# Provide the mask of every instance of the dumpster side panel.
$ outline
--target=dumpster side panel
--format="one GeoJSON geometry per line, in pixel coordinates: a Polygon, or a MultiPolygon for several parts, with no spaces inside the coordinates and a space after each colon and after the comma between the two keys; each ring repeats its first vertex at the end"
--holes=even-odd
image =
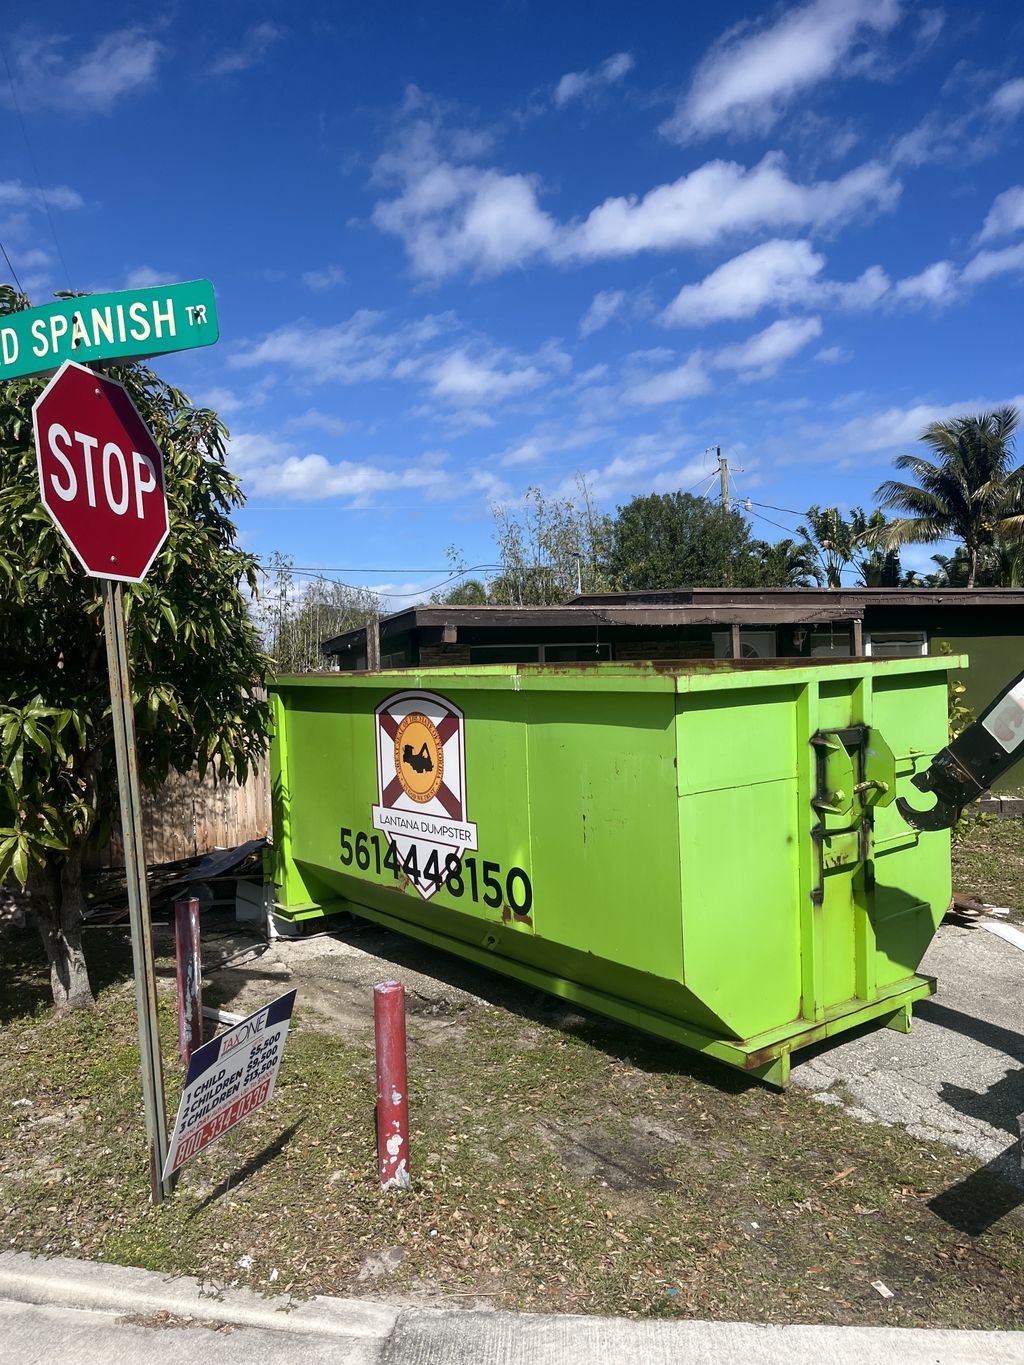
{"type": "MultiPolygon", "coordinates": [[[[907,826],[893,804],[875,811],[874,841],[876,969],[879,986],[900,980],[916,970],[951,900],[950,833],[946,830],[922,834],[907,826]]],[[[947,688],[944,676],[937,674],[928,679],[899,676],[878,676],[874,688],[874,721],[880,732],[889,737],[896,759],[897,791],[918,806],[928,802],[911,784],[911,776],[927,767],[933,755],[947,740],[947,688]]]]}
{"type": "Polygon", "coordinates": [[[537,897],[537,927],[547,938],[603,959],[680,983],[682,976],[678,829],[675,817],[675,698],[672,692],[591,693],[577,687],[570,691],[530,693],[524,722],[529,756],[529,803],[533,828],[532,855],[537,897]]]}
{"type": "Polygon", "coordinates": [[[679,696],[678,728],[684,980],[689,988],[722,1018],[737,1037],[747,1037],[799,1016],[801,1007],[799,861],[801,854],[794,688],[780,686],[679,696]]]}

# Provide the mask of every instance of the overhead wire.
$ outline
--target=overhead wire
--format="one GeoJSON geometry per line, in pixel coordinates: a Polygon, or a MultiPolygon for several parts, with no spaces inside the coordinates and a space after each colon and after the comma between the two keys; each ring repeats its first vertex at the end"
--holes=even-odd
{"type": "Polygon", "coordinates": [[[27,295],[11,261],[5,246],[0,240],[0,249],[20,295],[27,299],[27,295]]]}
{"type": "Polygon", "coordinates": [[[25,144],[29,160],[39,193],[54,244],[69,291],[74,292],[72,281],[56,230],[49,203],[29,136],[26,124],[17,95],[16,84],[4,44],[0,42],[0,50],[7,76],[12,102],[25,144]]]}

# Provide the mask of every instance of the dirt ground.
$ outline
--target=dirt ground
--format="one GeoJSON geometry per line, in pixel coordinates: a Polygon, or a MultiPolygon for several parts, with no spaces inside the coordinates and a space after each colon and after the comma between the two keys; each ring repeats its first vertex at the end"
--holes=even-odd
{"type": "MultiPolygon", "coordinates": [[[[980,1070],[1006,1073],[999,1114],[1010,1111],[1023,1057],[1003,997],[1021,1010],[1016,949],[974,929],[974,950],[948,936],[947,965],[964,967],[959,996],[936,1000],[915,1035],[878,1031],[816,1051],[793,1068],[797,1083],[783,1096],[728,1069],[358,920],[309,939],[272,941],[212,916],[204,931],[205,1002],[242,1014],[296,985],[297,1011],[274,1102],[188,1164],[174,1198],[154,1212],[147,1205],[129,951],[124,929],[92,930],[88,948],[99,1001],[94,1012],[60,1017],[50,1010],[38,943],[30,933],[9,928],[0,939],[0,1240],[12,1248],[86,1256],[207,1277],[212,1288],[239,1281],[270,1292],[382,1295],[396,1302],[761,1321],[1024,1328],[1024,1193],[1016,1167],[916,1116],[918,1100],[953,1111],[971,1086],[981,1091],[978,1142],[1007,1145],[980,1070]],[[396,977],[408,988],[413,1191],[382,1195],[374,1178],[372,985],[396,977]],[[1005,953],[988,998],[971,989],[970,952],[1005,953]],[[977,1034],[975,1062],[963,1050],[965,1030],[977,1034]],[[909,1112],[890,1107],[896,1081],[909,1112]]],[[[168,1105],[178,1096],[170,932],[156,928],[168,1105]]]]}

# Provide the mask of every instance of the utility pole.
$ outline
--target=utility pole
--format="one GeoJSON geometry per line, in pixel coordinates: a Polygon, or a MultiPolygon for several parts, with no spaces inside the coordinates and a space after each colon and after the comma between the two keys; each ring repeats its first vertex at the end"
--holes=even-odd
{"type": "Polygon", "coordinates": [[[719,467],[720,485],[720,496],[722,508],[727,513],[731,511],[731,503],[729,487],[729,466],[727,457],[722,457],[720,445],[715,447],[719,467]]]}

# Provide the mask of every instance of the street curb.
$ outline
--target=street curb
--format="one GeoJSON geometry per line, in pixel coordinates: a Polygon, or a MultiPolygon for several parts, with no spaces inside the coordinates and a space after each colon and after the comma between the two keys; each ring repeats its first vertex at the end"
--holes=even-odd
{"type": "Polygon", "coordinates": [[[371,1301],[320,1296],[304,1301],[264,1299],[249,1288],[210,1288],[198,1279],[102,1263],[0,1252],[0,1301],[134,1319],[164,1313],[198,1322],[336,1340],[338,1359],[383,1362],[387,1365],[593,1365],[594,1360],[609,1365],[734,1365],[779,1365],[973,1365],[1024,1365],[1024,1332],[983,1331],[611,1318],[437,1308],[396,1307],[371,1301]],[[345,1344],[357,1353],[341,1355],[345,1344]]]}
{"type": "Polygon", "coordinates": [[[400,1310],[384,1304],[356,1299],[339,1299],[320,1296],[298,1302],[282,1295],[267,1299],[246,1288],[220,1288],[187,1276],[165,1277],[154,1271],[61,1257],[34,1257],[27,1253],[0,1252],[0,1297],[29,1304],[74,1308],[127,1316],[168,1313],[204,1322],[226,1323],[265,1330],[377,1340],[383,1345],[395,1328],[400,1310]]]}

